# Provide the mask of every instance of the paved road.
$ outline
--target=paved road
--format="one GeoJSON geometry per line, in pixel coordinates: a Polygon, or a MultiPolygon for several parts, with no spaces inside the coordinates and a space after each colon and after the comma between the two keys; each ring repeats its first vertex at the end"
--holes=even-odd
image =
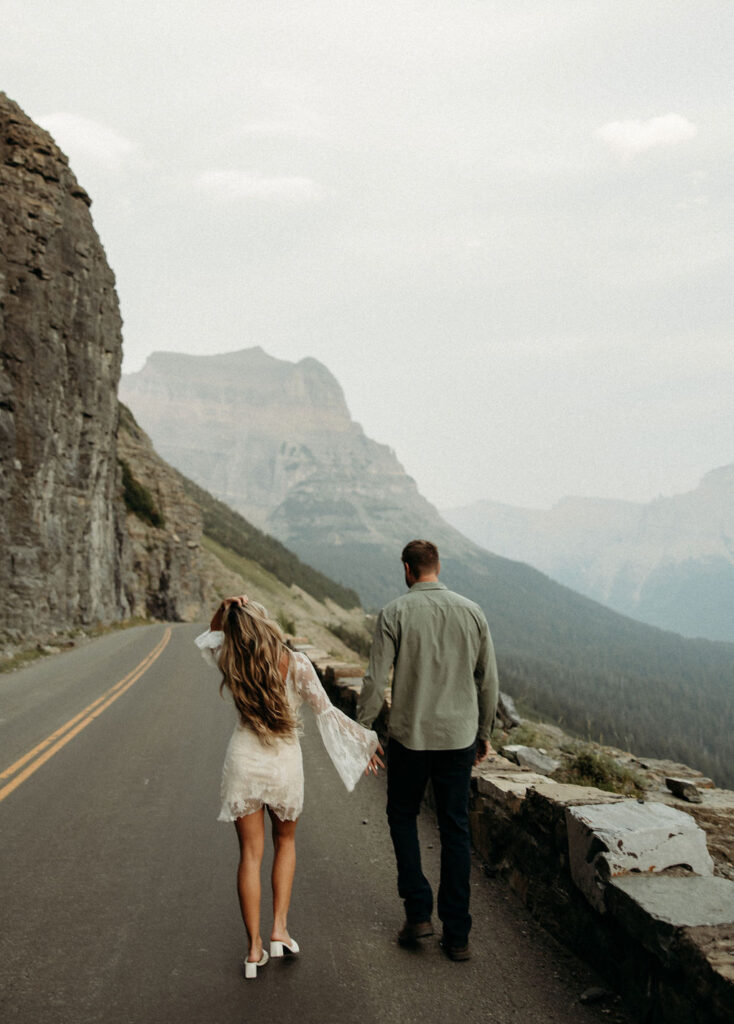
{"type": "MultiPolygon", "coordinates": [[[[401,918],[384,815],[384,781],[363,779],[352,796],[345,792],[308,720],[304,742],[306,804],[298,834],[299,863],[290,924],[304,951],[296,962],[269,964],[254,983],[242,980],[240,965],[246,942],[235,897],[236,840],[233,827],[216,822],[220,764],[233,720],[231,707],[217,697],[217,675],[202,662],[191,643],[197,627],[160,625],[118,632],[0,678],[0,770],[14,767],[0,782],[0,1018],[6,1024],[190,1024],[394,1022],[496,1022],[500,1024],[594,1024],[621,1016],[579,1004],[579,995],[598,979],[543,932],[499,882],[487,879],[476,865],[473,880],[473,960],[459,965],[445,960],[432,939],[418,952],[401,950],[393,940],[401,918]]],[[[438,844],[434,824],[428,819],[423,826],[427,874],[436,879],[438,844]]]]}

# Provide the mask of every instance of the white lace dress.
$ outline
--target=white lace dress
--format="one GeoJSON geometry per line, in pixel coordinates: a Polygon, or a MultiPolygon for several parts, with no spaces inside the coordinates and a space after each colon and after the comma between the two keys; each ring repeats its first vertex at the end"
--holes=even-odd
{"type": "MultiPolygon", "coordinates": [[[[304,783],[300,743],[297,734],[274,738],[272,744],[264,743],[251,728],[240,722],[239,718],[227,748],[221,780],[221,808],[218,820],[233,821],[266,805],[282,820],[296,820],[302,812],[304,783]]],[[[353,789],[378,745],[377,733],[365,729],[349,718],[333,705],[323,688],[309,659],[301,652],[290,652],[290,661],[286,682],[288,700],[296,716],[303,702],[312,706],[323,743],[348,791],[353,789]]],[[[196,638],[195,643],[207,661],[216,667],[223,640],[223,632],[208,630],[196,638]]]]}

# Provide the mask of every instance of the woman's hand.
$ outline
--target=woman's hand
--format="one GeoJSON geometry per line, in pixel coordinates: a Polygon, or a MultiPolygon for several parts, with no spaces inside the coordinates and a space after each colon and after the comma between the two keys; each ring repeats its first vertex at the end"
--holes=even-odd
{"type": "Polygon", "coordinates": [[[223,616],[230,606],[234,604],[243,607],[250,601],[247,595],[243,595],[225,598],[218,607],[215,612],[210,623],[210,631],[219,631],[222,627],[223,616]]]}
{"type": "MultiPolygon", "coordinates": [[[[384,768],[384,764],[376,752],[372,756],[365,769],[365,775],[377,774],[380,767],[384,768]]],[[[377,751],[384,756],[384,751],[381,745],[378,742],[377,751]]]]}

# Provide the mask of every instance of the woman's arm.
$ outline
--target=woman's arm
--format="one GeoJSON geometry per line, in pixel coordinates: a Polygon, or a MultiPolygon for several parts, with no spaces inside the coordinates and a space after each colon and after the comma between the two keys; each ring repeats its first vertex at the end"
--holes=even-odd
{"type": "Polygon", "coordinates": [[[316,714],[317,725],[323,742],[330,757],[348,790],[352,790],[361,774],[376,773],[383,764],[376,752],[383,753],[376,733],[364,728],[333,705],[325,691],[311,663],[302,655],[296,656],[295,683],[298,693],[312,708],[316,714]]]}

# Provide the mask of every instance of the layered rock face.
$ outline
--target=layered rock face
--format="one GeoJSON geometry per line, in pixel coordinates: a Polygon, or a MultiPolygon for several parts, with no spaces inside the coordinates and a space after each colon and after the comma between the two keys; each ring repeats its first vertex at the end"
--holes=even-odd
{"type": "Polygon", "coordinates": [[[687,635],[734,642],[734,464],[709,472],[696,489],[685,494],[659,498],[647,504],[584,498],[567,498],[548,510],[523,509],[485,502],[445,512],[447,519],[477,542],[505,556],[526,561],[570,587],[642,621],[687,635]]]}
{"type": "Polygon", "coordinates": [[[130,615],[188,622],[200,615],[205,607],[213,606],[216,599],[207,585],[201,555],[202,515],[197,505],[187,497],[177,474],[156,454],[149,439],[125,407],[121,405],[117,449],[119,459],[127,464],[137,484],[141,485],[151,497],[153,507],[162,520],[161,525],[152,525],[130,510],[125,513],[125,526],[122,536],[120,571],[123,598],[130,615]]]}
{"type": "Polygon", "coordinates": [[[0,94],[0,497],[0,644],[9,646],[72,629],[140,615],[174,619],[196,618],[205,597],[200,551],[202,515],[185,495],[176,475],[159,458],[128,412],[123,414],[118,447],[119,406],[117,396],[122,350],[121,321],[114,278],[89,214],[90,201],[53,140],[4,95],[0,94]],[[134,480],[146,488],[163,517],[163,525],[149,525],[125,507],[120,457],[128,463],[134,480]]]}
{"type": "Polygon", "coordinates": [[[90,201],[50,136],[26,117],[17,105],[0,93],[0,359],[0,498],[3,512],[0,528],[0,635],[11,639],[69,625],[113,620],[125,613],[120,586],[120,512],[115,438],[118,412],[116,392],[121,364],[121,322],[114,280],[89,212],[90,201]]]}
{"type": "MultiPolygon", "coordinates": [[[[413,535],[429,535],[440,540],[453,533],[419,492],[390,449],[371,440],[350,417],[340,385],[326,367],[310,357],[296,364],[272,358],[259,347],[216,356],[192,356],[161,352],[153,354],[139,373],[123,376],[119,393],[151,436],[157,450],[171,464],[328,575],[358,589],[363,600],[376,604],[401,588],[399,552],[413,535]]],[[[471,548],[457,533],[451,540],[454,547],[471,548]]]]}

